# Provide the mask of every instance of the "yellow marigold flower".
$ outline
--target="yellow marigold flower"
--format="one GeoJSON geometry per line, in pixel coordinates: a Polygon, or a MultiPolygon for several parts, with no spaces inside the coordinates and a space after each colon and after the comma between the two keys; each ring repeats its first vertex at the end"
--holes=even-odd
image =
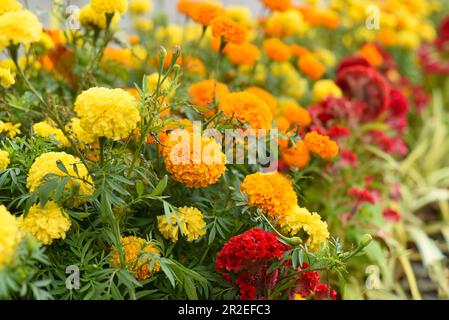
{"type": "Polygon", "coordinates": [[[7,12],[0,16],[0,49],[4,48],[10,45],[11,43],[28,45],[33,42],[37,42],[41,38],[42,30],[42,26],[37,17],[30,11],[25,10],[21,11],[15,11],[7,12]]]}
{"type": "Polygon", "coordinates": [[[296,293],[293,299],[294,300],[307,300],[301,295],[302,294],[296,293]]]}
{"type": "Polygon", "coordinates": [[[213,107],[214,100],[220,101],[229,94],[229,90],[226,84],[212,80],[206,80],[195,83],[193,83],[187,90],[191,100],[194,104],[202,109],[206,118],[211,117],[215,112],[213,107]]]}
{"type": "MultiPolygon", "coordinates": [[[[146,18],[137,17],[139,18],[135,18],[133,22],[133,25],[136,30],[148,32],[152,30],[154,25],[153,22],[153,21],[145,19],[146,18]]],[[[156,31],[156,35],[160,34],[159,33],[159,30],[163,28],[161,27],[160,29],[158,28],[156,31]]]]}
{"type": "Polygon", "coordinates": [[[301,99],[306,92],[308,88],[308,84],[307,80],[301,77],[298,71],[294,68],[292,64],[288,62],[283,62],[281,63],[276,63],[272,64],[271,68],[271,72],[277,79],[280,89],[283,94],[296,99],[301,99]]]}
{"type": "Polygon", "coordinates": [[[253,65],[260,57],[260,52],[257,46],[249,42],[245,42],[239,45],[231,43],[227,44],[224,51],[229,60],[233,63],[237,65],[253,65]]]}
{"type": "Polygon", "coordinates": [[[252,15],[251,11],[248,7],[240,5],[231,5],[226,7],[225,12],[226,16],[246,27],[249,28],[252,24],[252,15]]]}
{"type": "Polygon", "coordinates": [[[317,80],[322,77],[325,71],[325,68],[323,64],[319,61],[311,54],[307,54],[303,56],[298,60],[298,66],[302,72],[304,72],[309,78],[313,80],[317,80]]]}
{"type": "MultiPolygon", "coordinates": [[[[153,93],[156,91],[159,79],[159,73],[155,72],[146,76],[147,82],[147,86],[151,93],[153,93]]],[[[169,96],[175,92],[171,92],[167,91],[170,89],[171,84],[170,79],[167,78],[161,85],[160,83],[160,92],[165,96],[169,96]]]]}
{"type": "Polygon", "coordinates": [[[165,238],[175,243],[178,239],[179,229],[181,229],[182,236],[186,237],[187,241],[191,242],[198,239],[206,234],[206,223],[203,218],[201,211],[193,207],[189,207],[185,206],[180,208],[176,213],[178,220],[175,218],[175,214],[173,213],[170,214],[170,223],[167,219],[166,215],[162,215],[157,217],[158,223],[158,228],[161,233],[165,238]]]}
{"type": "Polygon", "coordinates": [[[13,257],[16,248],[21,240],[21,236],[18,222],[15,216],[11,215],[11,214],[4,205],[0,205],[0,270],[6,265],[10,263],[13,257]]]}
{"type": "Polygon", "coordinates": [[[307,247],[312,251],[317,251],[321,245],[326,243],[327,239],[329,238],[329,234],[326,222],[322,221],[320,215],[316,213],[310,213],[306,208],[302,208],[297,205],[293,206],[282,215],[277,222],[283,233],[293,236],[302,230],[307,233],[308,237],[306,243],[307,247]]]}
{"type": "Polygon", "coordinates": [[[172,47],[177,45],[181,45],[183,41],[183,28],[180,26],[174,24],[170,24],[164,27],[160,27],[156,29],[155,34],[156,39],[161,42],[167,47],[172,47]]]}
{"type": "Polygon", "coordinates": [[[4,14],[5,13],[15,11],[19,11],[23,8],[22,7],[21,3],[16,0],[0,0],[0,16],[4,14]]]}
{"type": "Polygon", "coordinates": [[[336,59],[335,55],[332,51],[322,48],[320,48],[315,50],[314,49],[313,53],[316,58],[327,67],[333,67],[336,63],[336,59]]]}
{"type": "Polygon", "coordinates": [[[260,209],[271,218],[279,217],[280,216],[291,207],[297,204],[297,196],[290,180],[278,172],[266,174],[258,172],[247,176],[245,178],[241,185],[241,192],[248,196],[249,205],[254,206],[260,209]]]}
{"type": "Polygon", "coordinates": [[[335,97],[338,98],[342,97],[342,92],[340,88],[334,83],[334,81],[328,79],[324,79],[316,82],[313,86],[312,93],[313,101],[315,102],[319,102],[324,100],[330,95],[335,97]]]}
{"type": "Polygon", "coordinates": [[[166,146],[162,148],[162,154],[164,158],[167,171],[171,173],[173,179],[184,184],[189,187],[204,187],[216,183],[225,171],[226,157],[221,150],[221,146],[212,138],[201,137],[198,133],[193,133],[186,130],[175,130],[169,134],[165,142],[166,146]],[[201,146],[197,145],[194,139],[199,139],[201,146]]]}
{"type": "Polygon", "coordinates": [[[0,171],[5,170],[8,166],[10,162],[9,155],[9,153],[7,151],[1,150],[0,151],[0,171]]]}
{"type": "Polygon", "coordinates": [[[79,118],[73,117],[75,118],[72,118],[70,123],[67,127],[71,132],[75,139],[85,144],[92,144],[97,142],[97,138],[95,136],[88,132],[84,130],[81,126],[81,121],[79,118]]]}
{"type": "MultiPolygon", "coordinates": [[[[160,263],[156,260],[153,265],[153,260],[160,256],[158,249],[150,243],[149,243],[143,238],[133,236],[121,237],[121,244],[124,255],[124,261],[127,269],[135,274],[136,279],[143,280],[150,278],[153,273],[160,270],[160,263]]],[[[113,249],[114,252],[111,257],[110,265],[115,268],[121,268],[121,263],[120,254],[114,246],[113,249]]]]}
{"type": "Polygon", "coordinates": [[[152,2],[149,0],[131,0],[129,8],[131,13],[136,14],[143,14],[147,13],[151,11],[153,6],[152,2]]]}
{"type": "MultiPolygon", "coordinates": [[[[296,168],[303,168],[309,164],[310,160],[310,154],[304,142],[299,140],[294,146],[282,148],[282,158],[288,166],[296,168]]],[[[288,145],[288,141],[284,144],[288,145]]]]}
{"type": "Polygon", "coordinates": [[[291,58],[291,54],[290,47],[280,40],[281,39],[275,38],[269,38],[263,42],[263,47],[265,52],[270,59],[280,62],[289,60],[291,58]]]}
{"type": "MultiPolygon", "coordinates": [[[[90,4],[86,4],[88,5],[83,6],[79,12],[79,20],[82,26],[87,29],[95,28],[104,29],[106,28],[106,24],[107,22],[105,14],[102,14],[95,11],[90,4]]],[[[120,20],[120,15],[115,14],[111,22],[111,26],[117,25],[120,20]]]]}
{"type": "Polygon", "coordinates": [[[268,105],[262,100],[255,95],[248,92],[238,92],[236,93],[232,93],[226,96],[220,103],[219,108],[227,118],[233,118],[244,123],[247,123],[253,130],[264,129],[271,129],[273,117],[268,105]]]}
{"type": "Polygon", "coordinates": [[[302,16],[301,13],[296,10],[291,9],[283,12],[273,12],[268,18],[265,24],[265,31],[268,36],[273,37],[275,36],[280,37],[286,37],[296,35],[303,35],[306,30],[306,25],[302,16]]]}
{"type": "Polygon", "coordinates": [[[117,140],[125,138],[137,127],[137,124],[140,120],[140,115],[137,106],[137,102],[132,95],[122,89],[111,89],[99,87],[94,87],[82,92],[76,99],[74,109],[81,121],[81,127],[91,134],[97,137],[105,137],[117,140]]]}
{"type": "Polygon", "coordinates": [[[184,13],[188,16],[194,21],[204,26],[208,26],[211,22],[211,21],[220,16],[224,14],[224,10],[221,5],[215,3],[209,2],[198,2],[181,0],[178,4],[179,10],[184,13]]]}
{"type": "Polygon", "coordinates": [[[312,120],[310,114],[307,109],[300,106],[295,100],[291,99],[279,99],[279,105],[282,110],[284,115],[291,124],[297,125],[301,127],[306,127],[310,125],[312,120]]]}
{"type": "Polygon", "coordinates": [[[416,49],[418,48],[420,44],[420,40],[418,34],[412,31],[408,30],[402,30],[398,32],[397,37],[397,45],[404,48],[409,49],[416,49]]]}
{"type": "Polygon", "coordinates": [[[6,135],[6,136],[10,138],[14,138],[16,135],[21,133],[21,130],[19,129],[21,125],[20,123],[15,124],[8,122],[4,122],[0,120],[0,133],[2,133],[6,135]]]}
{"type": "Polygon", "coordinates": [[[283,11],[287,10],[292,7],[292,1],[290,0],[262,0],[263,4],[268,8],[272,10],[279,11],[283,11]]]}
{"type": "Polygon", "coordinates": [[[14,76],[12,74],[10,70],[11,69],[7,69],[0,67],[0,86],[7,88],[14,84],[15,82],[14,76]]]}
{"type": "Polygon", "coordinates": [[[44,245],[51,245],[55,239],[65,239],[66,233],[70,230],[71,224],[70,218],[68,216],[55,202],[48,201],[42,209],[40,204],[34,204],[26,215],[20,217],[19,222],[20,230],[31,235],[44,245]]]}
{"type": "Polygon", "coordinates": [[[275,115],[277,114],[277,102],[275,97],[270,93],[266,90],[259,87],[253,86],[254,87],[249,87],[245,89],[245,91],[255,95],[266,103],[269,107],[272,114],[275,115]]]}
{"type": "Polygon", "coordinates": [[[314,153],[325,159],[329,159],[334,157],[338,155],[339,148],[336,142],[331,140],[328,136],[321,135],[315,131],[307,133],[304,139],[306,145],[309,150],[314,153]]]}
{"type": "Polygon", "coordinates": [[[212,36],[220,38],[224,38],[227,43],[231,43],[239,45],[243,43],[247,40],[248,36],[248,31],[244,26],[225,16],[219,16],[211,21],[210,25],[212,32],[212,36]]]}
{"type": "Polygon", "coordinates": [[[60,146],[65,147],[69,147],[70,143],[66,136],[64,135],[63,131],[57,128],[53,127],[50,123],[46,121],[42,121],[33,125],[33,130],[36,135],[43,137],[48,137],[57,141],[60,146]]]}
{"type": "Polygon", "coordinates": [[[91,6],[97,13],[102,14],[113,14],[117,12],[121,14],[125,13],[128,9],[128,1],[126,0],[91,0],[90,3],[91,6]]]}
{"type": "Polygon", "coordinates": [[[65,187],[68,190],[73,190],[79,188],[79,196],[87,196],[92,194],[93,192],[92,180],[85,165],[81,163],[80,159],[64,152],[49,152],[43,154],[36,158],[28,173],[27,186],[31,191],[35,191],[42,183],[46,175],[50,174],[54,174],[62,177],[69,176],[71,177],[65,187]],[[66,169],[68,174],[59,169],[57,165],[58,160],[62,162],[66,169]],[[74,166],[76,166],[76,171],[74,170],[74,166]]]}

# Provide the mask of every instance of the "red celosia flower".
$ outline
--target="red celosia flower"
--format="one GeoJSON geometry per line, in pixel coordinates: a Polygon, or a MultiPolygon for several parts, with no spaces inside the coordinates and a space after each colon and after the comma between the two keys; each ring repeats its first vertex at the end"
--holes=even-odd
{"type": "Polygon", "coordinates": [[[352,196],[356,198],[358,202],[367,202],[373,204],[375,204],[377,200],[377,196],[374,192],[367,189],[361,188],[357,188],[353,187],[348,190],[348,195],[352,196]]]}
{"type": "Polygon", "coordinates": [[[334,140],[351,136],[351,131],[347,127],[340,125],[335,125],[333,126],[327,130],[327,135],[331,137],[334,140]]]}
{"type": "Polygon", "coordinates": [[[383,210],[383,216],[386,220],[390,220],[394,222],[396,222],[400,221],[401,217],[401,216],[396,210],[389,208],[387,208],[383,210]]]}
{"type": "MultiPolygon", "coordinates": [[[[319,300],[328,299],[328,286],[325,284],[319,284],[316,288],[314,293],[313,300],[319,300]]],[[[336,300],[337,296],[337,295],[336,291],[331,288],[330,287],[329,294],[329,298],[332,300],[336,300]]]]}
{"type": "Polygon", "coordinates": [[[341,152],[340,161],[342,164],[347,166],[356,167],[358,164],[358,159],[357,154],[354,153],[349,150],[345,149],[344,148],[341,152]]]}
{"type": "Polygon", "coordinates": [[[368,60],[360,56],[348,56],[350,57],[345,57],[341,60],[337,69],[337,73],[348,67],[357,66],[372,67],[368,60]]]}
{"type": "Polygon", "coordinates": [[[381,149],[388,153],[393,154],[397,154],[402,156],[407,153],[408,149],[405,143],[401,138],[395,137],[391,137],[381,130],[370,130],[369,133],[369,142],[377,144],[381,149]]]}
{"type": "Polygon", "coordinates": [[[447,43],[449,43],[449,15],[442,20],[440,27],[437,39],[435,41],[435,45],[441,50],[445,50],[447,47],[447,43]]]}

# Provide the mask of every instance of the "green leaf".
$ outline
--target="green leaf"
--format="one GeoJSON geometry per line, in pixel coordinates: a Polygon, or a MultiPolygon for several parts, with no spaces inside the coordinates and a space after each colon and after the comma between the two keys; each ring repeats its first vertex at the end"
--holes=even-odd
{"type": "Polygon", "coordinates": [[[168,178],[166,174],[159,182],[153,191],[152,191],[150,195],[153,196],[157,196],[161,194],[165,189],[167,185],[168,178]]]}

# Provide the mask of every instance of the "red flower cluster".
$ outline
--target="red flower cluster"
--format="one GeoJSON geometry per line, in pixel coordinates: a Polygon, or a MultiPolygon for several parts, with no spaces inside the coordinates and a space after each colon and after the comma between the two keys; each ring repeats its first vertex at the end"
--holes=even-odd
{"type": "MultiPolygon", "coordinates": [[[[296,289],[295,294],[300,294],[304,298],[311,298],[314,300],[322,300],[328,298],[328,287],[325,283],[320,283],[320,277],[317,271],[304,271],[306,272],[301,272],[297,279],[296,284],[296,289]]],[[[330,287],[330,299],[336,300],[337,296],[337,292],[330,287]]],[[[301,268],[303,270],[308,268],[308,264],[304,263],[301,268]]]]}
{"type": "Polygon", "coordinates": [[[377,194],[373,191],[363,188],[357,188],[353,187],[348,190],[348,195],[349,195],[356,198],[357,202],[361,203],[363,202],[367,202],[373,204],[377,202],[378,198],[377,194]]]}
{"type": "Polygon", "coordinates": [[[240,299],[250,299],[263,298],[264,290],[268,288],[272,288],[277,281],[277,272],[268,273],[268,269],[273,261],[281,259],[286,251],[291,248],[279,242],[276,235],[260,229],[254,228],[242,234],[232,237],[223,247],[216,257],[216,270],[222,273],[225,280],[238,286],[240,291],[240,299]]]}

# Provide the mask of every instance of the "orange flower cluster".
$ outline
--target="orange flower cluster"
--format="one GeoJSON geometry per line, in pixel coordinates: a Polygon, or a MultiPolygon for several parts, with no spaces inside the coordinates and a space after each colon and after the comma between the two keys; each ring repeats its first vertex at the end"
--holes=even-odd
{"type": "Polygon", "coordinates": [[[246,28],[242,25],[228,17],[224,16],[219,16],[211,21],[210,26],[212,30],[212,35],[219,38],[224,39],[227,43],[231,43],[239,45],[245,42],[248,36],[248,32],[246,28]]]}
{"type": "Polygon", "coordinates": [[[329,159],[334,157],[338,155],[339,148],[336,142],[332,140],[327,136],[321,135],[315,131],[307,133],[304,139],[305,144],[310,151],[325,159],[329,159]]]}
{"type": "Polygon", "coordinates": [[[201,2],[186,0],[182,0],[178,2],[178,8],[179,12],[184,13],[194,21],[204,26],[209,26],[212,21],[216,18],[224,14],[224,9],[220,5],[208,2],[201,2]]]}
{"type": "Polygon", "coordinates": [[[266,103],[269,107],[273,115],[277,114],[277,99],[266,90],[259,87],[253,86],[254,87],[249,87],[245,89],[245,91],[255,95],[266,103]]]}
{"type": "Polygon", "coordinates": [[[332,11],[315,8],[307,6],[302,6],[298,8],[302,14],[306,22],[311,26],[323,26],[329,29],[337,29],[340,24],[340,18],[338,14],[332,11]]]}
{"type": "Polygon", "coordinates": [[[214,100],[220,101],[230,93],[228,88],[226,84],[212,80],[207,80],[198,82],[191,85],[188,89],[188,93],[192,102],[197,106],[204,109],[204,114],[206,118],[210,117],[214,115],[215,111],[213,107],[214,100]]]}
{"type": "Polygon", "coordinates": [[[290,0],[262,0],[264,5],[268,8],[275,11],[285,11],[291,8],[292,6],[292,1],[290,0]]]}
{"type": "Polygon", "coordinates": [[[297,126],[303,127],[307,127],[311,124],[312,120],[311,116],[307,109],[304,108],[300,106],[294,101],[287,101],[283,107],[283,113],[287,120],[292,124],[299,125],[297,126]]]}
{"type": "Polygon", "coordinates": [[[321,78],[325,72],[325,68],[323,64],[319,61],[311,54],[304,54],[298,61],[298,66],[302,72],[304,72],[307,76],[313,80],[317,80],[321,78]]]}
{"type": "Polygon", "coordinates": [[[241,192],[247,195],[249,204],[262,210],[265,214],[271,218],[278,218],[293,206],[297,205],[297,196],[290,180],[278,172],[265,174],[259,172],[246,176],[241,185],[241,192]]]}
{"type": "Polygon", "coordinates": [[[291,56],[291,54],[290,47],[280,40],[281,39],[275,38],[269,38],[263,42],[263,47],[265,52],[270,59],[280,62],[289,60],[291,56]]]}
{"type": "Polygon", "coordinates": [[[254,65],[260,57],[260,52],[257,46],[249,42],[245,42],[239,45],[231,43],[227,44],[224,51],[228,59],[233,63],[237,65],[254,65]]]}
{"type": "Polygon", "coordinates": [[[282,151],[282,158],[288,166],[296,168],[303,168],[309,164],[310,160],[310,153],[304,142],[300,140],[297,141],[294,146],[288,147],[288,140],[282,140],[278,142],[282,151]]]}
{"type": "Polygon", "coordinates": [[[247,124],[254,130],[263,129],[271,129],[273,117],[268,105],[262,100],[255,95],[247,92],[238,92],[236,93],[232,93],[226,96],[220,103],[219,108],[227,118],[233,118],[247,124]]]}

